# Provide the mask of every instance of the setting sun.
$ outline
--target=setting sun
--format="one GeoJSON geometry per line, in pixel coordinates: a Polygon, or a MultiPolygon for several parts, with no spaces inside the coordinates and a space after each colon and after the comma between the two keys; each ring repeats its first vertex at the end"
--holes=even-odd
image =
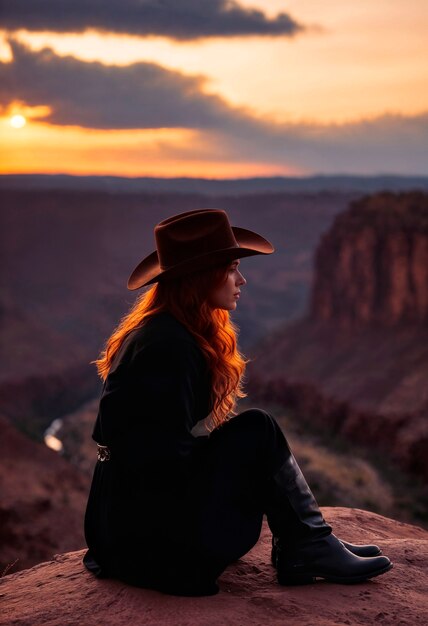
{"type": "Polygon", "coordinates": [[[23,115],[17,114],[18,115],[13,115],[10,119],[9,123],[13,128],[18,129],[22,128],[26,125],[27,121],[25,117],[23,115]]]}

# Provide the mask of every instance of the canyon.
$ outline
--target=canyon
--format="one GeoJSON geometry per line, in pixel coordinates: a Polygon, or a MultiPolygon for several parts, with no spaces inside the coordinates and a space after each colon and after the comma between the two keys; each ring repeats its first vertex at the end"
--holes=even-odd
{"type": "Polygon", "coordinates": [[[249,385],[256,397],[275,399],[295,409],[297,418],[377,449],[396,461],[405,469],[428,478],[428,195],[418,192],[394,194],[386,192],[357,200],[333,220],[331,227],[322,237],[315,252],[313,279],[307,313],[299,319],[278,329],[256,347],[250,367],[249,385]]]}

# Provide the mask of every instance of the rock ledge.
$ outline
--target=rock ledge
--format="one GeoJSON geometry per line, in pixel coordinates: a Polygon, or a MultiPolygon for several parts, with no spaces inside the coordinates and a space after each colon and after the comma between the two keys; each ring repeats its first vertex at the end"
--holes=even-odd
{"type": "Polygon", "coordinates": [[[95,579],[82,565],[83,550],[56,555],[52,560],[23,571],[6,576],[0,580],[1,625],[29,626],[108,625],[216,626],[244,624],[251,626],[287,624],[293,626],[330,626],[334,624],[412,626],[428,622],[428,531],[362,510],[324,507],[323,512],[339,537],[355,543],[377,542],[394,563],[394,568],[387,574],[361,584],[347,586],[321,582],[301,587],[285,588],[277,585],[274,571],[269,561],[270,533],[265,523],[260,541],[250,553],[227,569],[219,580],[220,592],[217,596],[198,598],[184,598],[165,595],[157,592],[127,586],[117,581],[95,579]]]}

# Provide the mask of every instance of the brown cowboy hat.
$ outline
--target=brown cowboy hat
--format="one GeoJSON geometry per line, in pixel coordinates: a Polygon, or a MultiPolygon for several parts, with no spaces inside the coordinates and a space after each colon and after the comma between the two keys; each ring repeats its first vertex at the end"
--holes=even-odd
{"type": "Polygon", "coordinates": [[[161,280],[180,277],[204,269],[239,258],[261,254],[270,254],[275,250],[271,243],[255,232],[245,229],[231,226],[226,211],[219,209],[200,209],[173,215],[156,225],[154,231],[157,249],[142,260],[133,271],[127,283],[128,290],[134,290],[161,280]]]}

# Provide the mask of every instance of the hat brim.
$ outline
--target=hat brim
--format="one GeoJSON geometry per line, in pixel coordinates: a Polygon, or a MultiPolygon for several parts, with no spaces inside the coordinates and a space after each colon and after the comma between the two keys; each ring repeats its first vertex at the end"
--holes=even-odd
{"type": "Polygon", "coordinates": [[[172,268],[163,270],[160,266],[157,251],[153,252],[142,260],[135,268],[128,279],[127,288],[133,290],[166,279],[172,279],[198,271],[211,268],[229,260],[261,254],[265,255],[274,252],[274,247],[269,241],[253,231],[238,227],[231,226],[238,246],[208,252],[176,265],[172,268]]]}

